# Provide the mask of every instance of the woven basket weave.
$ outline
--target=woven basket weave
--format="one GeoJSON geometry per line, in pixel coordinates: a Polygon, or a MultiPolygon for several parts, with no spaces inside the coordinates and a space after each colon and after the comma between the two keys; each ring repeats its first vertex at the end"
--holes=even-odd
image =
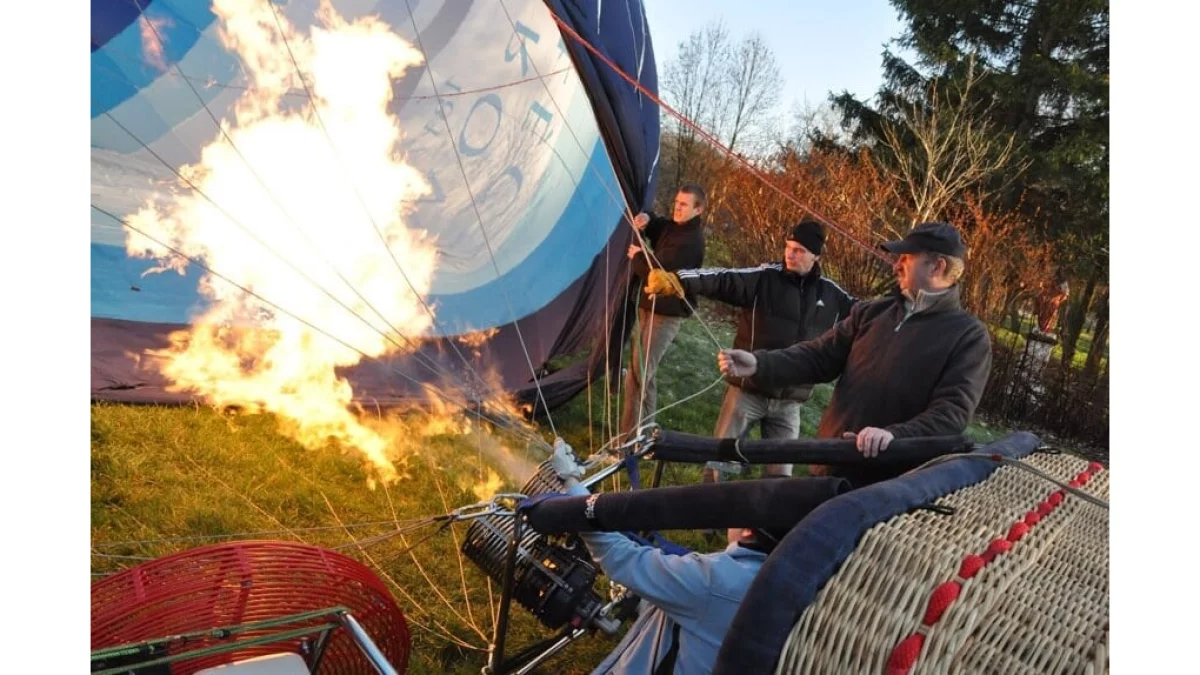
{"type": "MultiPolygon", "coordinates": [[[[956,509],[952,516],[922,509],[898,516],[869,529],[855,550],[796,622],[777,664],[776,673],[1038,673],[1079,673],[1094,675],[1108,672],[1108,512],[1019,467],[1002,466],[986,481],[950,494],[936,503],[956,509]],[[929,615],[931,603],[946,607],[929,615]]],[[[1075,481],[1083,491],[1108,501],[1108,471],[1101,466],[1072,456],[1036,453],[1023,462],[1066,482],[1075,481]]]]}

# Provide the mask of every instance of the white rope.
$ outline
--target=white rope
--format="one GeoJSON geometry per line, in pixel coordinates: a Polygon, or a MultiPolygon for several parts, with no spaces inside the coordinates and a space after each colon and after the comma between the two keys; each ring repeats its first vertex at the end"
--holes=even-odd
{"type": "Polygon", "coordinates": [[[648,373],[652,342],[654,334],[655,312],[657,296],[652,296],[651,301],[651,310],[648,316],[650,326],[640,326],[641,319],[640,315],[638,327],[641,347],[644,355],[643,366],[639,374],[639,401],[637,411],[637,423],[634,428],[640,428],[644,422],[643,415],[647,385],[649,380],[648,373]]]}
{"type": "MultiPolygon", "coordinates": [[[[341,154],[329,133],[320,115],[315,97],[305,79],[281,24],[277,8],[272,0],[264,0],[270,8],[282,41],[299,79],[309,97],[312,112],[340,166],[342,173],[371,224],[381,243],[414,296],[429,315],[434,327],[441,328],[432,309],[410,279],[392,250],[357,186],[351,178],[341,154]]],[[[489,391],[489,387],[460,349],[453,339],[448,338],[444,341],[448,343],[474,377],[482,392],[489,391]]]]}
{"type": "MultiPolygon", "coordinates": [[[[156,238],[109,211],[92,204],[92,208],[123,224],[126,228],[143,236],[191,263],[230,284],[243,292],[256,298],[273,308],[302,323],[332,340],[389,369],[407,380],[436,393],[446,402],[455,404],[465,412],[474,413],[465,403],[458,401],[435,385],[424,383],[410,376],[394,364],[371,355],[339,338],[272,301],[236,282],[210,267],[205,263],[156,238]]],[[[528,441],[545,445],[544,440],[528,431],[520,424],[510,425],[503,416],[498,420],[488,416],[481,415],[481,419],[488,421],[508,430],[528,441]]],[[[388,338],[386,334],[380,333],[383,337],[388,338]]]]}
{"type": "Polygon", "coordinates": [[[1107,510],[1109,506],[1108,502],[1100,499],[1036,468],[1022,461],[998,455],[977,452],[941,455],[932,459],[907,472],[912,473],[933,466],[951,461],[963,459],[972,459],[989,461],[1018,468],[1054,484],[1067,492],[1088,502],[1107,510]]]}
{"type": "MultiPolygon", "coordinates": [[[[115,547],[154,544],[181,543],[195,541],[206,541],[230,538],[273,535],[297,532],[313,532],[333,530],[341,530],[345,528],[356,528],[398,525],[409,525],[426,521],[433,522],[428,516],[404,521],[389,520],[353,523],[345,525],[302,528],[295,528],[288,530],[265,530],[215,535],[202,535],[142,540],[132,540],[108,542],[93,542],[92,547],[115,547]]],[[[96,552],[92,555],[101,555],[96,552]]]]}
{"type": "Polygon", "coordinates": [[[724,381],[723,376],[718,376],[714,381],[704,388],[693,394],[674,402],[655,411],[653,415],[657,421],[659,414],[676,406],[698,397],[710,390],[717,385],[724,381]]]}
{"type": "MultiPolygon", "coordinates": [[[[512,319],[512,324],[516,333],[534,382],[537,396],[545,410],[548,423],[554,436],[558,436],[550,409],[543,393],[539,377],[520,329],[519,320],[512,304],[491,244],[459,151],[457,145],[452,143],[451,147],[479,225],[487,249],[512,319]]],[[[427,53],[424,48],[419,29],[409,0],[404,0],[412,24],[418,49],[425,58],[427,75],[439,106],[441,105],[441,95],[437,87],[427,53]]],[[[448,136],[452,137],[448,116],[441,114],[448,136]]]]}

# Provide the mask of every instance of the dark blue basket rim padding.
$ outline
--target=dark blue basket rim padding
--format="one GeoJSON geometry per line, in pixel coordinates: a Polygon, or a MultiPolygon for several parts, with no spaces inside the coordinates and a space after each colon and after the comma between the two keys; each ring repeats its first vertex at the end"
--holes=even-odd
{"type": "MultiPolygon", "coordinates": [[[[712,675],[735,675],[772,672],[794,625],[822,588],[857,547],[862,535],[872,527],[895,516],[987,479],[999,465],[995,462],[975,459],[957,459],[849,492],[822,504],[793,528],[767,560],[752,583],[721,647],[712,675]]],[[[996,454],[1014,459],[1027,456],[1041,446],[1040,438],[1029,432],[1017,432],[975,450],[972,454],[996,454]]]]}

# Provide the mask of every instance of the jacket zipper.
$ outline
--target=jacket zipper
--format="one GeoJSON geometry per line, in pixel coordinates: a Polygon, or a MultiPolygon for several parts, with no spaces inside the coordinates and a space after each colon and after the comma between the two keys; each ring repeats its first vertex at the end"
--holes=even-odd
{"type": "Polygon", "coordinates": [[[756,292],[754,299],[750,324],[750,351],[753,352],[755,348],[754,340],[756,323],[756,312],[758,296],[756,292]]]}
{"type": "Polygon", "coordinates": [[[800,318],[797,339],[798,342],[803,341],[804,337],[804,329],[806,321],[804,299],[804,284],[805,280],[802,276],[799,280],[799,296],[798,300],[799,318],[800,318]]]}

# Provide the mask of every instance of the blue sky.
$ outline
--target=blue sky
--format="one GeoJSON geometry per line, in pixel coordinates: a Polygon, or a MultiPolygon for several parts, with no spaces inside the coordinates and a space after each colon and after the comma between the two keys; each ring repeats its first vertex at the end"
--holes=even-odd
{"type": "Polygon", "coordinates": [[[643,0],[660,73],[666,61],[675,55],[678,43],[713,20],[720,18],[725,21],[735,42],[751,31],[758,31],[775,53],[785,84],[781,104],[785,112],[795,101],[818,105],[827,99],[829,91],[848,90],[861,98],[873,96],[881,81],[881,59],[884,43],[900,35],[903,29],[896,12],[887,0],[707,0],[643,0]]]}

